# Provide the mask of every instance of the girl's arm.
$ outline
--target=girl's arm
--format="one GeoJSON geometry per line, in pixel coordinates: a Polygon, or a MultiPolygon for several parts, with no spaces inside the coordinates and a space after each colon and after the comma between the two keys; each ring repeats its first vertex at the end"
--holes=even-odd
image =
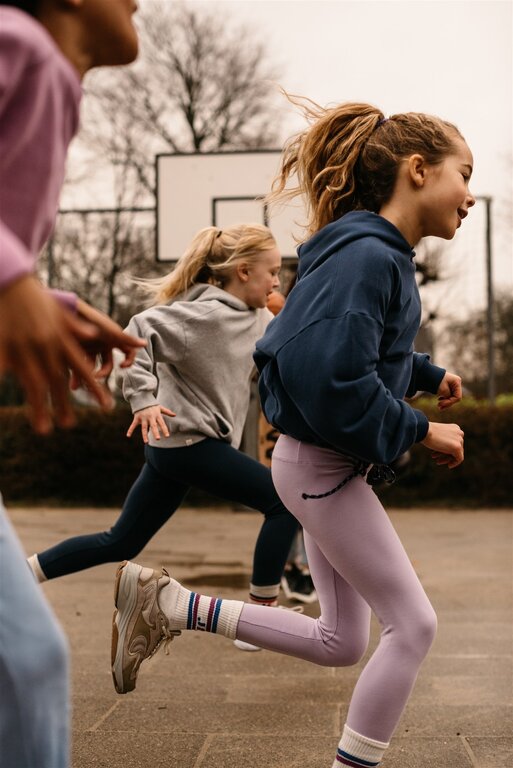
{"type": "Polygon", "coordinates": [[[142,349],[138,349],[134,362],[130,368],[120,371],[120,375],[123,395],[131,407],[133,413],[155,406],[160,407],[157,397],[159,382],[157,374],[157,363],[174,363],[183,358],[185,348],[182,325],[174,321],[168,307],[154,307],[133,317],[126,330],[134,336],[145,340],[146,346],[142,349]]]}

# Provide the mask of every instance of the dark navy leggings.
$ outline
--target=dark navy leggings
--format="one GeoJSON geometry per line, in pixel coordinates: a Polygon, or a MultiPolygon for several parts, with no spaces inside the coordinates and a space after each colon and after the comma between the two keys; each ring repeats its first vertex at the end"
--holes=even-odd
{"type": "Polygon", "coordinates": [[[146,463],[127,496],[121,515],[110,530],[68,539],[38,554],[39,563],[48,580],[101,564],[134,558],[178,508],[191,487],[261,511],[265,517],[255,545],[252,582],[256,587],[279,584],[291,545],[298,526],[297,520],[285,509],[274,488],[269,469],[223,441],[207,438],[191,446],[178,448],[163,448],[145,447],[146,463]]]}

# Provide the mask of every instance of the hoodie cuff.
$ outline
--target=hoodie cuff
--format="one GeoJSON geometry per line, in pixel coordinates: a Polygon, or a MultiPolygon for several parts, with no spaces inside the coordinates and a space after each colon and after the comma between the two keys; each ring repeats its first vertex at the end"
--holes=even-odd
{"type": "Polygon", "coordinates": [[[417,430],[415,443],[420,443],[426,436],[428,432],[429,428],[429,423],[428,419],[424,413],[416,409],[412,409],[415,415],[417,422],[417,430]]]}
{"type": "Polygon", "coordinates": [[[447,370],[435,365],[426,358],[417,375],[416,383],[417,385],[417,390],[423,390],[436,395],[447,370]]]}
{"type": "Polygon", "coordinates": [[[433,364],[427,360],[422,367],[421,379],[426,392],[431,392],[434,396],[437,393],[443,378],[446,372],[446,369],[433,364]]]}
{"type": "Polygon", "coordinates": [[[129,398],[128,398],[132,413],[142,410],[142,409],[158,405],[158,403],[154,395],[149,392],[143,392],[142,392],[129,398]]]}

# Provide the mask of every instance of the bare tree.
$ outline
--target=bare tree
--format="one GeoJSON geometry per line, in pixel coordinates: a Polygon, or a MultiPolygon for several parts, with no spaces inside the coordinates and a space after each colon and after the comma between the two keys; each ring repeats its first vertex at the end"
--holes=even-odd
{"type": "MultiPolygon", "coordinates": [[[[277,144],[278,124],[273,104],[276,93],[272,83],[276,76],[268,65],[265,47],[253,31],[229,22],[213,7],[206,10],[177,3],[155,1],[142,6],[139,16],[141,51],[138,61],[129,68],[101,70],[88,75],[82,113],[82,129],[77,141],[87,150],[89,168],[109,168],[113,181],[113,208],[125,210],[100,218],[93,216],[61,216],[50,252],[51,260],[57,265],[53,285],[73,289],[118,320],[126,316],[133,303],[133,285],[130,290],[126,273],[148,276],[161,272],[154,260],[154,237],[137,227],[137,218],[127,210],[139,206],[155,207],[154,159],[158,152],[206,152],[239,149],[268,148],[277,144]]],[[[43,275],[48,271],[48,258],[41,266],[43,275]]],[[[84,172],[80,169],[82,185],[84,172]]]]}
{"type": "MultiPolygon", "coordinates": [[[[454,321],[446,330],[444,340],[454,368],[464,373],[464,383],[475,396],[486,396],[488,373],[487,364],[489,339],[488,334],[486,309],[471,313],[465,320],[454,321]]],[[[494,317],[494,330],[497,394],[513,393],[513,298],[507,293],[501,293],[496,297],[494,317]]]]}
{"type": "Polygon", "coordinates": [[[217,9],[203,10],[178,3],[153,2],[142,7],[140,20],[141,54],[136,64],[126,69],[102,71],[91,74],[88,84],[81,139],[118,172],[125,174],[132,194],[154,196],[154,156],[159,152],[208,152],[235,149],[269,148],[277,143],[278,127],[273,102],[275,91],[272,82],[277,76],[268,65],[265,47],[247,27],[238,27],[221,17],[217,9]]]}

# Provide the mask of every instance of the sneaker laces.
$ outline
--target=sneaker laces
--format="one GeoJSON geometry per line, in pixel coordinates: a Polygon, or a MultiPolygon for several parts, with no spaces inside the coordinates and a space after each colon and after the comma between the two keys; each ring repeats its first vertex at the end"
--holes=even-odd
{"type": "Polygon", "coordinates": [[[181,635],[181,630],[173,630],[169,629],[167,617],[165,617],[163,613],[159,612],[158,617],[160,624],[161,636],[156,645],[147,658],[151,658],[155,655],[164,642],[163,648],[166,655],[169,655],[169,645],[173,640],[176,637],[181,635]]]}

